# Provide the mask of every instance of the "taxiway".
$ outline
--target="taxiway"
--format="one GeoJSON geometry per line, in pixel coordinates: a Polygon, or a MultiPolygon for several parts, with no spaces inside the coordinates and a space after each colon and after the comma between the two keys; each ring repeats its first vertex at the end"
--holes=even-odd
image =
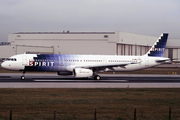
{"type": "Polygon", "coordinates": [[[93,78],[85,79],[80,78],[76,78],[72,76],[59,76],[55,74],[39,74],[29,73],[25,74],[25,80],[22,81],[20,78],[21,74],[19,73],[0,73],[0,88],[179,88],[180,86],[180,75],[152,75],[122,74],[101,74],[102,79],[98,81],[97,80],[93,80],[93,78]]]}

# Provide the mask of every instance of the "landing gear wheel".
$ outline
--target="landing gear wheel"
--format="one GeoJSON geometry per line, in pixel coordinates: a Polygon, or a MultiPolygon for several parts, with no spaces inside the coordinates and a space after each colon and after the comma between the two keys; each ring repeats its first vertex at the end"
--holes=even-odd
{"type": "Polygon", "coordinates": [[[21,80],[24,80],[26,78],[23,76],[21,76],[21,80]]]}
{"type": "Polygon", "coordinates": [[[25,71],[22,71],[23,73],[21,77],[21,80],[25,80],[25,75],[24,77],[25,71]]]}
{"type": "Polygon", "coordinates": [[[95,75],[94,78],[94,80],[100,80],[102,78],[98,75],[95,75]]]}

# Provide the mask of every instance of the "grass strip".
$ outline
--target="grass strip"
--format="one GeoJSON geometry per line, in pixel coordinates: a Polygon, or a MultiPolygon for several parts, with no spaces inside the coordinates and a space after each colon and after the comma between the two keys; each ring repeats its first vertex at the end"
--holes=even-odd
{"type": "Polygon", "coordinates": [[[54,111],[56,111],[56,118],[64,120],[94,120],[94,109],[96,108],[98,120],[132,120],[133,118],[134,108],[136,108],[137,118],[139,120],[161,120],[168,119],[169,107],[172,107],[171,113],[172,111],[171,119],[180,119],[180,93],[180,89],[176,88],[164,89],[166,88],[158,89],[147,89],[143,88],[135,89],[128,88],[124,89],[117,88],[113,89],[51,89],[22,89],[2,88],[0,91],[0,120],[5,120],[9,119],[9,111],[12,110],[12,114],[13,120],[52,120],[54,111]]]}

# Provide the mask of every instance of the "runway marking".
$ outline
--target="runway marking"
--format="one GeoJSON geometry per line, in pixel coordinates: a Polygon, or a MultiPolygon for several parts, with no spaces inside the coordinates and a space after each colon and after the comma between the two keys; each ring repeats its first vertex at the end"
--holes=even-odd
{"type": "Polygon", "coordinates": [[[1,79],[11,79],[13,77],[9,76],[0,76],[1,79]]]}
{"type": "MultiPolygon", "coordinates": [[[[36,80],[36,79],[32,81],[43,82],[59,82],[57,81],[62,82],[83,82],[81,81],[85,82],[87,81],[88,82],[96,82],[97,81],[98,83],[98,80],[36,80]]],[[[101,82],[125,82],[129,80],[127,80],[99,80],[101,82]]]]}

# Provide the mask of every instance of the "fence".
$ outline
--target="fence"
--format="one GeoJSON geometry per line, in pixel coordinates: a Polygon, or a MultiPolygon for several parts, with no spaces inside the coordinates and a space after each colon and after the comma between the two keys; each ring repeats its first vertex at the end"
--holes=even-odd
{"type": "MultiPolygon", "coordinates": [[[[54,111],[52,116],[53,116],[52,120],[57,120],[57,116],[56,117],[57,113],[58,112],[54,111]]],[[[169,107],[169,111],[167,120],[171,120],[171,107],[169,107]]],[[[9,120],[13,120],[13,116],[12,118],[13,114],[13,112],[11,109],[9,115],[9,120]]],[[[95,107],[94,112],[94,120],[97,120],[97,117],[98,115],[95,107]]],[[[134,120],[138,120],[137,117],[136,108],[134,108],[134,120]]],[[[120,117],[118,118],[116,119],[118,120],[122,120],[122,118],[120,117]]],[[[0,119],[1,120],[1,117],[0,119]]],[[[58,119],[59,120],[59,117],[58,119]]]]}

